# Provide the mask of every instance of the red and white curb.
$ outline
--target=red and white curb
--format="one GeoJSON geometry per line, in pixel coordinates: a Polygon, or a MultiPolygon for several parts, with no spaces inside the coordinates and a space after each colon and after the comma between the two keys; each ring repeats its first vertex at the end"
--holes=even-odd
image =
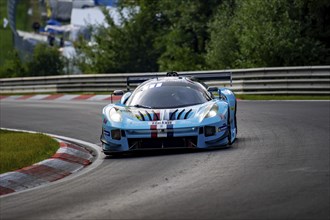
{"type": "Polygon", "coordinates": [[[63,178],[77,172],[81,170],[92,163],[95,159],[92,151],[87,149],[63,140],[56,139],[60,142],[60,147],[54,155],[50,158],[35,164],[31,166],[27,167],[11,172],[5,173],[0,175],[0,196],[24,190],[45,184],[50,183],[63,178]]]}
{"type": "Polygon", "coordinates": [[[105,101],[116,102],[120,100],[121,96],[101,95],[96,95],[84,94],[78,95],[58,94],[50,94],[46,95],[12,95],[10,96],[0,95],[0,101],[13,100],[21,101],[26,100],[45,100],[52,101],[50,100],[57,101],[105,101]]]}

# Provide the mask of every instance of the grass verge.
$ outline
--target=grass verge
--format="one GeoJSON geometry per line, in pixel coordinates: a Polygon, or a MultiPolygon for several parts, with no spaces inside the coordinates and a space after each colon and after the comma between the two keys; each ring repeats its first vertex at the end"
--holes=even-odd
{"type": "Polygon", "coordinates": [[[19,132],[9,131],[0,129],[0,173],[3,173],[16,170],[24,167],[29,166],[48,158],[55,154],[55,153],[59,147],[59,143],[51,137],[42,134],[38,134],[19,132]]]}
{"type": "Polygon", "coordinates": [[[30,32],[34,31],[33,30],[32,26],[33,22],[37,22],[42,23],[41,14],[39,10],[39,1],[33,0],[25,0],[23,1],[19,1],[17,5],[16,12],[16,29],[19,30],[30,32]],[[30,9],[31,9],[31,13],[29,16],[28,11],[30,9]]]}
{"type": "Polygon", "coordinates": [[[8,19],[7,14],[7,1],[0,1],[0,52],[0,65],[4,65],[3,64],[8,57],[12,53],[13,47],[13,42],[12,33],[10,28],[8,24],[6,28],[3,27],[3,19],[6,18],[8,19]]]}

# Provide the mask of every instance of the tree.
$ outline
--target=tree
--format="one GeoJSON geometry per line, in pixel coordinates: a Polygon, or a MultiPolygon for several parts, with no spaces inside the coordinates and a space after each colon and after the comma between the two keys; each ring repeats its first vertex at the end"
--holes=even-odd
{"type": "Polygon", "coordinates": [[[82,71],[86,73],[141,72],[195,70],[281,66],[306,65],[322,65],[330,63],[330,18],[327,12],[330,10],[330,2],[325,0],[251,0],[247,1],[237,0],[156,0],[141,0],[137,1],[119,1],[122,24],[115,24],[108,11],[104,11],[106,18],[107,27],[94,27],[92,41],[81,40],[77,45],[80,60],[79,65],[82,71]]]}
{"type": "Polygon", "coordinates": [[[194,70],[203,69],[205,65],[204,55],[206,54],[205,45],[209,38],[209,35],[207,29],[208,20],[213,16],[214,9],[221,3],[219,1],[211,0],[206,1],[202,0],[192,1],[185,1],[181,0],[177,1],[167,0],[159,2],[161,10],[160,16],[165,17],[169,24],[166,34],[157,37],[157,44],[158,48],[162,48],[163,53],[161,55],[158,60],[160,66],[160,70],[166,71],[169,70],[194,70]]]}
{"type": "Polygon", "coordinates": [[[218,0],[179,1],[165,0],[160,1],[148,0],[142,0],[138,1],[120,1],[119,11],[124,12],[124,10],[131,9],[128,20],[122,12],[122,25],[115,25],[107,10],[105,12],[107,27],[100,27],[94,30],[92,47],[88,46],[88,42],[83,40],[78,44],[81,59],[80,66],[83,72],[140,72],[178,70],[187,70],[202,69],[205,65],[204,56],[206,52],[205,45],[209,38],[207,27],[208,20],[212,16],[216,6],[220,4],[218,0]]]}
{"type": "Polygon", "coordinates": [[[208,30],[210,34],[210,40],[206,48],[207,52],[205,56],[206,61],[206,65],[210,68],[217,69],[226,69],[234,67],[234,63],[238,60],[239,52],[239,44],[236,31],[239,31],[239,25],[232,22],[235,17],[237,10],[237,6],[235,0],[231,1],[226,1],[219,7],[214,19],[210,20],[208,26],[208,30]]]}
{"type": "Polygon", "coordinates": [[[18,77],[22,77],[26,75],[27,69],[26,65],[22,63],[20,59],[17,51],[15,50],[11,56],[7,59],[5,61],[3,65],[3,66],[0,67],[0,78],[18,77]]]}
{"type": "Polygon", "coordinates": [[[215,18],[210,24],[211,38],[206,59],[210,68],[237,68],[258,67],[281,66],[314,65],[325,64],[329,62],[329,49],[324,42],[312,35],[309,29],[313,29],[310,11],[304,11],[303,9],[309,1],[305,0],[295,0],[291,1],[277,0],[269,0],[265,1],[236,1],[237,5],[233,13],[229,13],[229,7],[220,8],[215,18]]]}
{"type": "Polygon", "coordinates": [[[138,5],[131,3],[120,5],[119,10],[122,22],[120,25],[115,24],[108,11],[104,9],[107,27],[100,26],[94,29],[92,48],[89,44],[91,43],[85,40],[81,40],[78,45],[78,49],[81,57],[79,64],[83,72],[102,73],[125,72],[139,72],[158,71],[158,67],[157,60],[160,54],[159,50],[153,46],[156,36],[162,33],[162,20],[156,16],[159,10],[157,1],[150,0],[138,1],[138,5]],[[124,12],[127,13],[125,17],[124,12]]]}
{"type": "Polygon", "coordinates": [[[27,76],[41,76],[58,75],[63,74],[63,72],[64,64],[59,51],[58,52],[58,48],[49,47],[47,44],[39,44],[35,47],[34,52],[31,61],[27,63],[28,70],[27,74],[29,75],[27,76]]]}

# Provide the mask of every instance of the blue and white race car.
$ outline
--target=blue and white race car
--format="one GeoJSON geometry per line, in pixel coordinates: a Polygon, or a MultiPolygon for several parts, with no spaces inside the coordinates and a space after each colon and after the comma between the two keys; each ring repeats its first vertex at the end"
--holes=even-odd
{"type": "Polygon", "coordinates": [[[221,79],[231,77],[231,75],[219,76],[215,76],[187,77],[179,76],[174,72],[170,72],[167,77],[158,77],[145,81],[136,88],[132,93],[128,92],[123,95],[119,103],[115,104],[109,104],[103,108],[103,119],[101,139],[103,152],[107,155],[112,155],[136,150],[155,149],[192,148],[210,148],[221,147],[230,145],[235,141],[237,133],[237,123],[236,116],[237,102],[234,93],[226,88],[209,87],[199,79],[221,79]],[[219,96],[216,99],[212,92],[217,92],[219,96]]]}

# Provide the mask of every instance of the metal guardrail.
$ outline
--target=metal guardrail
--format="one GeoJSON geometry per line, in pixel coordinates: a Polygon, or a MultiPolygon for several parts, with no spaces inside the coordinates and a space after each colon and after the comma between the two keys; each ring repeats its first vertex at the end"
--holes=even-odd
{"type": "MultiPolygon", "coordinates": [[[[179,75],[192,75],[209,74],[223,72],[232,72],[233,84],[231,88],[236,94],[281,94],[304,95],[330,95],[330,66],[310,66],[306,67],[293,67],[242,69],[218,71],[201,71],[179,72],[179,75]]],[[[111,92],[115,90],[126,90],[126,83],[127,77],[153,75],[157,73],[116,73],[118,74],[70,75],[59,76],[37,77],[12,78],[0,79],[0,94],[19,93],[57,93],[80,92],[111,92]]],[[[215,81],[207,83],[211,86],[219,86],[230,87],[230,82],[215,81]]],[[[166,72],[161,72],[156,75],[160,77],[165,76],[166,72]]],[[[138,85],[133,83],[129,85],[132,89],[138,85]]]]}
{"type": "Polygon", "coordinates": [[[30,41],[21,37],[16,29],[16,17],[17,7],[18,3],[22,0],[7,0],[7,13],[9,24],[10,27],[13,34],[13,41],[15,49],[19,52],[20,57],[24,60],[32,53],[34,48],[34,44],[30,41]]]}

